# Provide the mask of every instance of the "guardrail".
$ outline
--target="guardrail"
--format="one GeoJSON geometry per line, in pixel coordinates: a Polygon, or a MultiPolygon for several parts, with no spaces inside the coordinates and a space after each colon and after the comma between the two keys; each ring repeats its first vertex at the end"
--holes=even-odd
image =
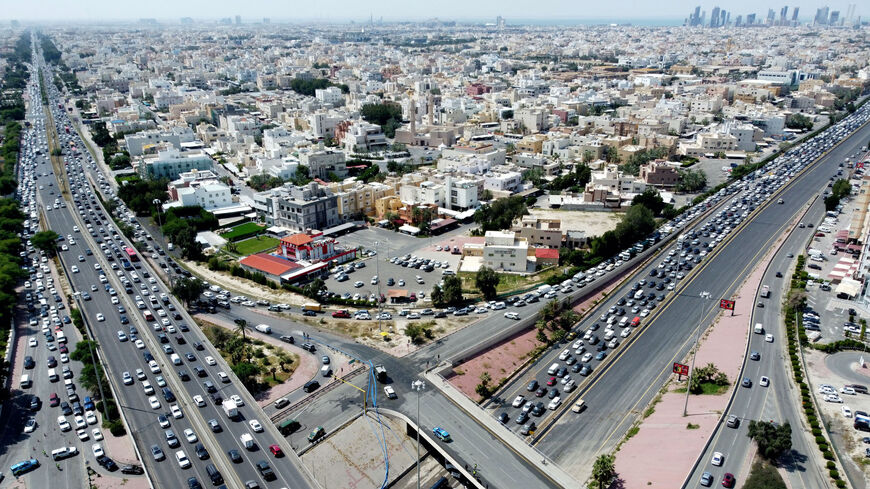
{"type": "Polygon", "coordinates": [[[269,417],[270,421],[276,424],[282,419],[298,408],[310,403],[343,383],[342,381],[346,382],[367,369],[364,365],[355,369],[340,377],[341,381],[334,378],[333,381],[319,389],[315,394],[307,396],[293,404],[269,417]]]}

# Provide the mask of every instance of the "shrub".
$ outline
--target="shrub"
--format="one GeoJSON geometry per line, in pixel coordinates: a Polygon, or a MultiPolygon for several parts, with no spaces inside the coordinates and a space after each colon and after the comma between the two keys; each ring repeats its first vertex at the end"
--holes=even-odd
{"type": "Polygon", "coordinates": [[[836,469],[836,465],[833,461],[829,461],[826,463],[826,467],[829,469],[836,469]]]}
{"type": "Polygon", "coordinates": [[[813,437],[814,435],[817,439],[822,436],[820,435],[822,434],[821,430],[817,428],[813,428],[812,431],[813,437]]]}
{"type": "Polygon", "coordinates": [[[827,460],[833,460],[834,458],[833,454],[829,451],[823,451],[822,456],[827,460]]]}
{"type": "Polygon", "coordinates": [[[839,480],[840,478],[839,472],[835,469],[830,469],[832,470],[829,470],[830,477],[835,480],[839,480]]]}
{"type": "Polygon", "coordinates": [[[815,440],[817,444],[821,445],[826,443],[826,441],[824,437],[819,434],[820,435],[815,436],[815,440]]]}
{"type": "Polygon", "coordinates": [[[847,486],[846,482],[844,480],[840,479],[837,479],[835,483],[836,487],[841,488],[846,488],[847,486]]]}

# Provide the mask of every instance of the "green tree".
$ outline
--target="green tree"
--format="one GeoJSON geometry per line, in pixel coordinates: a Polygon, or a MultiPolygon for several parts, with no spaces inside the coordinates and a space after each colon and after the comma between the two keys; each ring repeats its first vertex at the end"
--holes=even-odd
{"type": "Polygon", "coordinates": [[[675,188],[679,191],[686,192],[696,192],[704,189],[707,184],[706,174],[700,170],[688,170],[686,171],[680,171],[680,180],[675,188]]]}
{"type": "Polygon", "coordinates": [[[455,275],[450,275],[443,278],[444,285],[442,289],[444,296],[444,302],[449,305],[457,305],[461,304],[463,300],[462,293],[462,286],[461,279],[455,275]]]}
{"type": "Polygon", "coordinates": [[[475,279],[475,284],[478,289],[483,295],[486,300],[492,300],[497,296],[496,290],[500,280],[500,276],[492,269],[483,265],[476,274],[475,279]]]}
{"type": "Polygon", "coordinates": [[[191,303],[199,297],[205,289],[205,284],[197,278],[192,277],[190,278],[182,278],[176,281],[171,292],[184,302],[189,308],[191,303]]]}
{"type": "Polygon", "coordinates": [[[57,241],[60,235],[54,231],[48,230],[35,233],[30,239],[33,246],[38,249],[52,256],[57,252],[57,241]]]}
{"type": "Polygon", "coordinates": [[[241,335],[243,343],[247,341],[246,334],[248,328],[247,321],[244,319],[239,318],[234,320],[236,325],[235,332],[241,335]]]}
{"type": "Polygon", "coordinates": [[[303,287],[302,290],[303,295],[308,297],[315,298],[319,297],[320,292],[326,289],[326,285],[324,281],[319,278],[315,278],[310,282],[303,287]]]}
{"type": "Polygon", "coordinates": [[[774,422],[757,421],[753,420],[749,423],[747,434],[756,444],[758,448],[758,453],[764,458],[771,461],[776,461],[781,455],[790,450],[792,445],[790,424],[787,422],[781,425],[774,422]]]}
{"type": "Polygon", "coordinates": [[[444,294],[442,289],[440,285],[436,284],[433,287],[430,293],[430,297],[433,303],[437,307],[441,307],[446,304],[444,300],[444,294]]]}
{"type": "Polygon", "coordinates": [[[759,460],[752,464],[750,472],[745,482],[744,489],[786,489],[787,487],[784,481],[780,475],[776,467],[763,461],[759,460]]]}
{"type": "Polygon", "coordinates": [[[615,456],[610,454],[601,454],[595,461],[592,468],[592,478],[597,484],[599,489],[604,489],[610,486],[616,478],[615,463],[615,456]]]}
{"type": "Polygon", "coordinates": [[[652,187],[648,187],[644,192],[635,196],[632,201],[632,205],[643,205],[647,208],[652,211],[654,215],[660,215],[665,206],[664,202],[659,193],[658,190],[652,187]]]}
{"type": "Polygon", "coordinates": [[[480,383],[476,386],[475,391],[479,395],[484,399],[488,398],[491,394],[491,384],[492,380],[491,376],[488,372],[484,371],[479,377],[480,383]]]}
{"type": "Polygon", "coordinates": [[[260,373],[260,369],[257,365],[247,362],[240,362],[230,367],[243,384],[250,390],[256,387],[256,376],[260,373]]]}
{"type": "Polygon", "coordinates": [[[808,117],[804,115],[799,113],[795,113],[788,116],[786,120],[786,127],[790,129],[807,130],[812,130],[813,126],[812,120],[808,117]]]}

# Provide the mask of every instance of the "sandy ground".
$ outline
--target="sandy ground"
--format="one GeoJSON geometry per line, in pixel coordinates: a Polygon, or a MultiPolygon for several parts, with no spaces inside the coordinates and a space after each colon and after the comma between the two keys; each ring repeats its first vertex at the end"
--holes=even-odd
{"type": "Polygon", "coordinates": [[[575,211],[552,209],[543,209],[533,208],[528,210],[533,217],[544,219],[561,219],[561,229],[577,230],[581,230],[585,232],[586,236],[598,236],[610,230],[613,230],[621,219],[623,214],[618,212],[607,212],[575,211]]]}
{"type": "MultiPolygon", "coordinates": [[[[298,365],[289,378],[284,382],[256,395],[255,399],[260,406],[264,407],[281,397],[301,387],[318,373],[320,366],[319,357],[310,354],[294,344],[285,343],[270,335],[261,334],[255,330],[250,330],[248,336],[279,347],[296,355],[299,360],[298,365]]],[[[211,315],[197,314],[197,318],[211,324],[222,327],[232,332],[236,329],[235,325],[222,321],[211,315]]],[[[347,368],[348,358],[333,351],[330,356],[337,368],[347,368]]]]}
{"type": "MultiPolygon", "coordinates": [[[[687,409],[688,416],[682,416],[685,394],[671,391],[683,384],[672,383],[667,386],[669,391],[662,396],[653,413],[643,421],[637,434],[628,440],[616,454],[616,468],[626,488],[647,487],[671,488],[680,486],[716,425],[728,402],[730,391],[716,396],[690,396],[687,409]],[[668,451],[660,450],[662,439],[668,440],[668,451]],[[690,422],[698,428],[687,429],[690,422]]],[[[759,286],[767,261],[773,256],[769,253],[757,267],[737,292],[734,315],[720,313],[702,337],[695,362],[697,367],[712,363],[725,373],[732,382],[732,390],[737,384],[737,379],[744,356],[755,292],[759,286]]]]}
{"type": "Polygon", "coordinates": [[[535,348],[539,343],[536,339],[537,329],[533,328],[527,331],[515,336],[454,368],[455,375],[449,376],[448,381],[469,398],[474,399],[480,398],[475,391],[476,386],[480,383],[480,375],[484,372],[489,372],[493,384],[497,384],[503,379],[512,375],[525,361],[525,356],[535,348]]]}
{"type": "Polygon", "coordinates": [[[322,487],[330,488],[367,489],[380,486],[384,479],[385,467],[382,449],[371,449],[379,446],[378,439],[386,439],[387,450],[389,457],[389,472],[392,479],[412,465],[416,457],[416,442],[406,435],[402,423],[390,419],[384,416],[379,417],[384,427],[382,434],[376,417],[372,412],[366,417],[359,417],[346,427],[333,434],[327,433],[327,438],[301,457],[302,461],[308,468],[322,487]]]}

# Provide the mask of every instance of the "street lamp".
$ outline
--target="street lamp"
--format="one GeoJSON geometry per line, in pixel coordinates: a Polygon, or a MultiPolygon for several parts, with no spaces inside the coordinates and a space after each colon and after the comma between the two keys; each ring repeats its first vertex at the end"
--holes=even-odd
{"type": "MultiPolygon", "coordinates": [[[[696,339],[689,374],[687,378],[686,395],[684,406],[684,410],[683,417],[687,416],[687,407],[691,384],[691,379],[695,372],[694,368],[700,337],[701,327],[700,323],[703,316],[703,306],[699,308],[699,313],[698,324],[696,327],[696,339]]],[[[705,301],[711,297],[711,292],[703,291],[696,297],[704,301],[705,301]]]]}
{"type": "Polygon", "coordinates": [[[417,466],[417,489],[420,489],[420,432],[421,428],[420,421],[420,399],[421,393],[425,388],[425,382],[419,380],[411,382],[411,389],[417,392],[417,435],[416,433],[417,439],[417,456],[416,460],[417,466]]]}
{"type": "MultiPolygon", "coordinates": [[[[161,210],[160,206],[162,202],[156,198],[151,201],[157,208],[158,224],[159,226],[158,231],[162,233],[162,223],[161,210]]],[[[173,282],[172,277],[171,270],[168,266],[166,269],[167,276],[169,280],[170,289],[174,288],[173,287],[173,282]]]]}

